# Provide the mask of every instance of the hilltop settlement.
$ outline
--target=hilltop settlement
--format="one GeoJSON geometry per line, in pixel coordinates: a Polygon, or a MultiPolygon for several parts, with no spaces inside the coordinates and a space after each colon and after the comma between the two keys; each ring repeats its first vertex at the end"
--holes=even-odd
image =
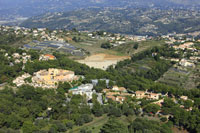
{"type": "Polygon", "coordinates": [[[199,123],[200,115],[200,81],[200,33],[176,34],[171,34],[160,36],[143,36],[114,34],[102,31],[93,32],[72,30],[73,31],[57,30],[52,31],[47,29],[31,29],[16,27],[0,26],[0,33],[5,36],[0,38],[0,56],[1,60],[0,67],[0,101],[0,132],[3,131],[31,133],[40,131],[53,133],[56,132],[73,132],[77,131],[84,132],[107,132],[119,126],[122,133],[133,132],[160,132],[161,128],[165,132],[172,132],[172,130],[178,130],[181,132],[200,132],[200,127],[199,123]],[[118,61],[114,64],[110,65],[103,69],[99,69],[79,62],[75,59],[85,58],[101,51],[111,53],[130,57],[123,60],[118,61]],[[142,128],[136,125],[143,125],[142,128]],[[95,40],[98,44],[94,44],[95,40]],[[87,125],[93,125],[88,127],[87,125]]]}

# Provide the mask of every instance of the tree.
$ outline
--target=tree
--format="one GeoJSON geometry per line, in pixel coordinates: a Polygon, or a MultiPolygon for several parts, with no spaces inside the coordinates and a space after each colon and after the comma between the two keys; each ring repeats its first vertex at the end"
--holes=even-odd
{"type": "Polygon", "coordinates": [[[24,133],[32,133],[36,131],[37,131],[37,129],[35,125],[30,121],[25,121],[23,124],[22,129],[24,133]]]}
{"type": "Polygon", "coordinates": [[[109,87],[113,87],[114,86],[114,82],[113,81],[109,81],[109,85],[108,83],[109,87]]]}
{"type": "Polygon", "coordinates": [[[139,132],[144,133],[161,133],[159,132],[164,133],[172,133],[172,132],[169,126],[168,128],[168,125],[164,124],[163,125],[156,121],[139,118],[136,118],[129,126],[129,132],[132,133],[141,133],[139,132]]]}
{"type": "Polygon", "coordinates": [[[112,44],[111,46],[110,42],[106,42],[101,44],[101,48],[108,49],[112,48],[112,44]]]}
{"type": "Polygon", "coordinates": [[[56,124],[57,128],[58,133],[59,132],[63,132],[67,131],[67,130],[66,126],[62,123],[58,123],[56,124]]]}
{"type": "Polygon", "coordinates": [[[103,112],[103,110],[101,106],[98,102],[97,100],[96,103],[95,101],[92,109],[93,114],[97,117],[98,117],[102,116],[103,112]]]}
{"type": "Polygon", "coordinates": [[[125,125],[117,119],[115,118],[110,118],[107,123],[105,123],[101,129],[101,133],[128,133],[128,129],[126,125],[125,125]]]}
{"type": "Polygon", "coordinates": [[[110,116],[121,117],[122,113],[122,112],[119,108],[115,107],[111,107],[109,113],[110,116]]]}
{"type": "Polygon", "coordinates": [[[0,128],[3,127],[6,121],[6,118],[4,114],[0,113],[0,128]]]}
{"type": "Polygon", "coordinates": [[[134,49],[138,49],[139,45],[138,43],[135,43],[133,47],[134,49]]]}
{"type": "Polygon", "coordinates": [[[19,129],[21,124],[21,119],[17,114],[13,113],[11,115],[10,114],[6,120],[7,127],[9,127],[13,129],[19,129]]]}
{"type": "Polygon", "coordinates": [[[71,85],[67,82],[61,83],[63,82],[59,82],[58,86],[58,90],[62,91],[63,93],[67,93],[70,88],[72,88],[71,85]]]}
{"type": "Polygon", "coordinates": [[[145,113],[146,112],[149,113],[153,113],[153,114],[157,113],[160,109],[160,106],[155,104],[150,104],[148,105],[144,108],[145,113]]]}
{"type": "Polygon", "coordinates": [[[188,109],[193,106],[193,102],[191,100],[188,100],[184,101],[184,106],[187,110],[188,109]]]}
{"type": "Polygon", "coordinates": [[[167,120],[167,118],[166,117],[162,117],[159,119],[163,122],[166,122],[167,120]]]}
{"type": "Polygon", "coordinates": [[[27,118],[29,116],[29,112],[27,108],[25,107],[21,107],[19,110],[19,116],[23,118],[27,118]]]}

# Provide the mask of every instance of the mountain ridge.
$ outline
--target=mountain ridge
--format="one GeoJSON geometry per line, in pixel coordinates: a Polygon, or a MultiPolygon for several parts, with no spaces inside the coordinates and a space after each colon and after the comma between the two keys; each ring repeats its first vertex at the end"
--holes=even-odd
{"type": "Polygon", "coordinates": [[[184,7],[199,6],[200,4],[197,0],[66,0],[18,0],[12,1],[14,0],[0,0],[0,15],[15,15],[15,14],[26,17],[34,16],[42,14],[48,12],[59,12],[75,10],[83,8],[86,8],[94,6],[99,7],[153,7],[151,6],[160,7],[184,7]],[[5,12],[10,12],[6,14],[5,12]]]}
{"type": "Polygon", "coordinates": [[[93,31],[98,30],[102,30],[115,33],[129,34],[148,35],[159,35],[171,33],[175,32],[182,33],[200,30],[200,11],[182,10],[170,10],[150,9],[132,8],[90,8],[88,9],[83,9],[74,11],[58,13],[49,13],[31,18],[23,22],[20,26],[31,28],[38,28],[61,29],[71,29],[76,28],[79,30],[93,31]]]}

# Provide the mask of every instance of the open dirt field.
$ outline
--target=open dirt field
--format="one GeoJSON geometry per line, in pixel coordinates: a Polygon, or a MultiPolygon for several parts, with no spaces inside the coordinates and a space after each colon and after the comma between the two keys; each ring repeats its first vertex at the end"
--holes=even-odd
{"type": "Polygon", "coordinates": [[[110,65],[114,65],[118,63],[117,62],[127,59],[131,58],[128,56],[120,56],[112,55],[101,53],[99,54],[95,54],[85,58],[84,60],[76,60],[80,63],[88,65],[90,67],[98,68],[101,69],[106,70],[110,65]]]}

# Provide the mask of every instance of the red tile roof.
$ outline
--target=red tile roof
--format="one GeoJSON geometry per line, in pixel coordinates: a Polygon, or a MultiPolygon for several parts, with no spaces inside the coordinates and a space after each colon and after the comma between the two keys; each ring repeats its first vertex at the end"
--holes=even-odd
{"type": "Polygon", "coordinates": [[[48,56],[50,58],[55,59],[55,56],[54,56],[50,54],[47,54],[43,56],[48,56]]]}

